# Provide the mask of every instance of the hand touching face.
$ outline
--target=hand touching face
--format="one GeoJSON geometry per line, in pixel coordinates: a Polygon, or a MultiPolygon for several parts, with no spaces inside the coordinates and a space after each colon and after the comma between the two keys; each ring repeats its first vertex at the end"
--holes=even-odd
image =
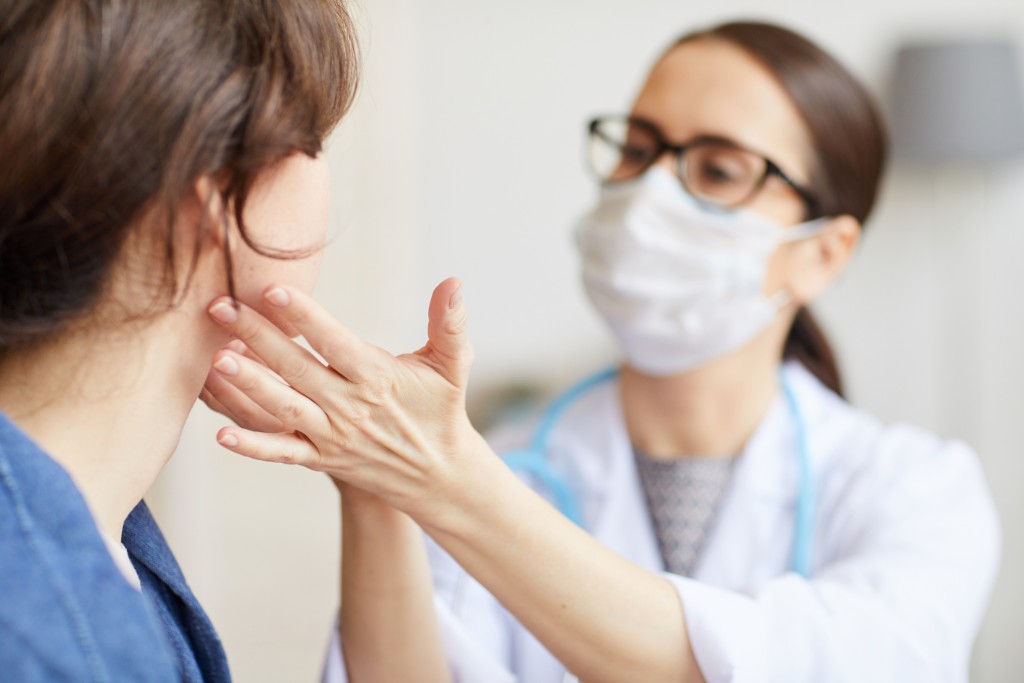
{"type": "Polygon", "coordinates": [[[420,520],[428,520],[459,495],[463,460],[483,442],[465,415],[465,394],[472,353],[465,331],[466,313],[458,280],[447,280],[436,288],[429,306],[428,342],[417,352],[395,356],[358,339],[299,289],[272,285],[263,297],[279,318],[304,335],[310,344],[327,362],[326,366],[248,305],[233,306],[227,298],[215,300],[209,315],[245,346],[228,347],[217,354],[207,385],[207,399],[215,409],[238,418],[241,426],[221,429],[218,442],[237,453],[260,460],[304,465],[370,492],[420,520]]]}

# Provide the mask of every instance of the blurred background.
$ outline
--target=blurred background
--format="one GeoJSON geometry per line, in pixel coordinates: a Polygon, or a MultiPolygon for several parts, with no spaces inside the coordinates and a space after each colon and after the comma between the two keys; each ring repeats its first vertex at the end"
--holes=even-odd
{"type": "MultiPolygon", "coordinates": [[[[477,357],[473,378],[473,413],[486,422],[504,391],[550,393],[615,357],[610,339],[583,299],[570,235],[573,221],[596,195],[582,162],[584,123],[592,114],[626,111],[651,62],[676,35],[735,17],[774,20],[802,32],[836,55],[875,91],[896,126],[898,152],[860,254],[849,273],[817,307],[838,350],[853,402],[889,420],[909,421],[976,447],[998,504],[1004,528],[1004,561],[991,606],[975,650],[972,681],[1024,681],[1024,650],[1017,641],[1024,628],[1024,451],[1018,426],[1024,423],[1024,140],[1024,116],[1010,116],[1021,88],[1024,1],[1014,0],[868,0],[839,4],[805,0],[684,2],[663,0],[521,0],[510,4],[467,0],[361,0],[352,9],[359,27],[364,59],[360,98],[328,145],[334,176],[334,238],[326,253],[317,295],[328,308],[359,335],[396,353],[415,349],[425,339],[426,307],[432,287],[451,274],[463,278],[477,357]]],[[[326,478],[307,471],[243,461],[216,446],[213,433],[225,421],[197,407],[175,457],[149,499],[197,594],[221,631],[237,681],[317,681],[336,609],[339,530],[337,493],[326,478]]]]}

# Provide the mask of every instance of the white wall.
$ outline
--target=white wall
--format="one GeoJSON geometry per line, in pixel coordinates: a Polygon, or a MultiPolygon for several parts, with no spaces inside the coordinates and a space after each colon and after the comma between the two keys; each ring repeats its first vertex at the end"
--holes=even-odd
{"type": "MultiPolygon", "coordinates": [[[[581,161],[582,124],[593,113],[624,110],[653,57],[676,33],[738,16],[774,19],[809,33],[880,90],[891,50],[902,37],[1008,34],[1024,44],[1024,4],[1018,0],[870,0],[840,4],[797,0],[682,3],[675,0],[524,0],[508,3],[450,0],[365,0],[356,10],[366,56],[361,99],[331,144],[338,236],[327,252],[318,296],[336,315],[363,336],[397,352],[421,344],[430,289],[449,274],[464,278],[477,359],[474,380],[477,390],[512,378],[563,383],[609,356],[611,343],[580,295],[569,234],[571,222],[594,195],[581,161]]],[[[1015,643],[1024,623],[1024,497],[1016,493],[1024,479],[1015,427],[1024,416],[1024,299],[1024,220],[1024,165],[1001,169],[895,170],[857,264],[820,307],[838,345],[854,401],[888,419],[911,420],[945,435],[964,437],[979,449],[1003,518],[1006,562],[976,654],[975,681],[1024,680],[1024,650],[1015,643]]],[[[310,681],[316,677],[336,599],[337,523],[334,487],[312,473],[240,461],[215,447],[212,434],[220,421],[199,409],[187,432],[180,453],[154,492],[153,504],[193,584],[222,631],[238,681],[310,681]]]]}

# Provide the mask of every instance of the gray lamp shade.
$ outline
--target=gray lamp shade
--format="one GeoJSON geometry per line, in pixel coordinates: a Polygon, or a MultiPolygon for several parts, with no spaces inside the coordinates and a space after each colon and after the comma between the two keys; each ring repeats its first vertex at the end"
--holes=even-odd
{"type": "Polygon", "coordinates": [[[997,162],[1024,153],[1024,86],[1014,45],[1008,41],[970,41],[907,45],[898,50],[890,87],[890,108],[894,154],[897,160],[929,164],[957,162],[997,162]]]}

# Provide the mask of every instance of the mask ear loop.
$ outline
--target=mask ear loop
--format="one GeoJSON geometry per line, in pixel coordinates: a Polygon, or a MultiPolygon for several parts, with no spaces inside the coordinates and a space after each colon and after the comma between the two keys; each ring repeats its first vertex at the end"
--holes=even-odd
{"type": "Polygon", "coordinates": [[[831,222],[831,217],[823,217],[809,221],[787,228],[782,228],[780,234],[780,243],[789,243],[803,240],[811,238],[820,234],[826,230],[831,222]]]}
{"type": "Polygon", "coordinates": [[[783,308],[791,302],[792,298],[789,292],[784,288],[779,290],[767,298],[768,303],[773,307],[776,314],[783,308]]]}
{"type": "MultiPolygon", "coordinates": [[[[780,228],[780,243],[792,243],[812,238],[826,231],[831,221],[831,217],[822,217],[787,228],[780,228]]],[[[788,291],[782,288],[766,299],[773,308],[776,314],[792,301],[792,297],[788,291]]]]}

